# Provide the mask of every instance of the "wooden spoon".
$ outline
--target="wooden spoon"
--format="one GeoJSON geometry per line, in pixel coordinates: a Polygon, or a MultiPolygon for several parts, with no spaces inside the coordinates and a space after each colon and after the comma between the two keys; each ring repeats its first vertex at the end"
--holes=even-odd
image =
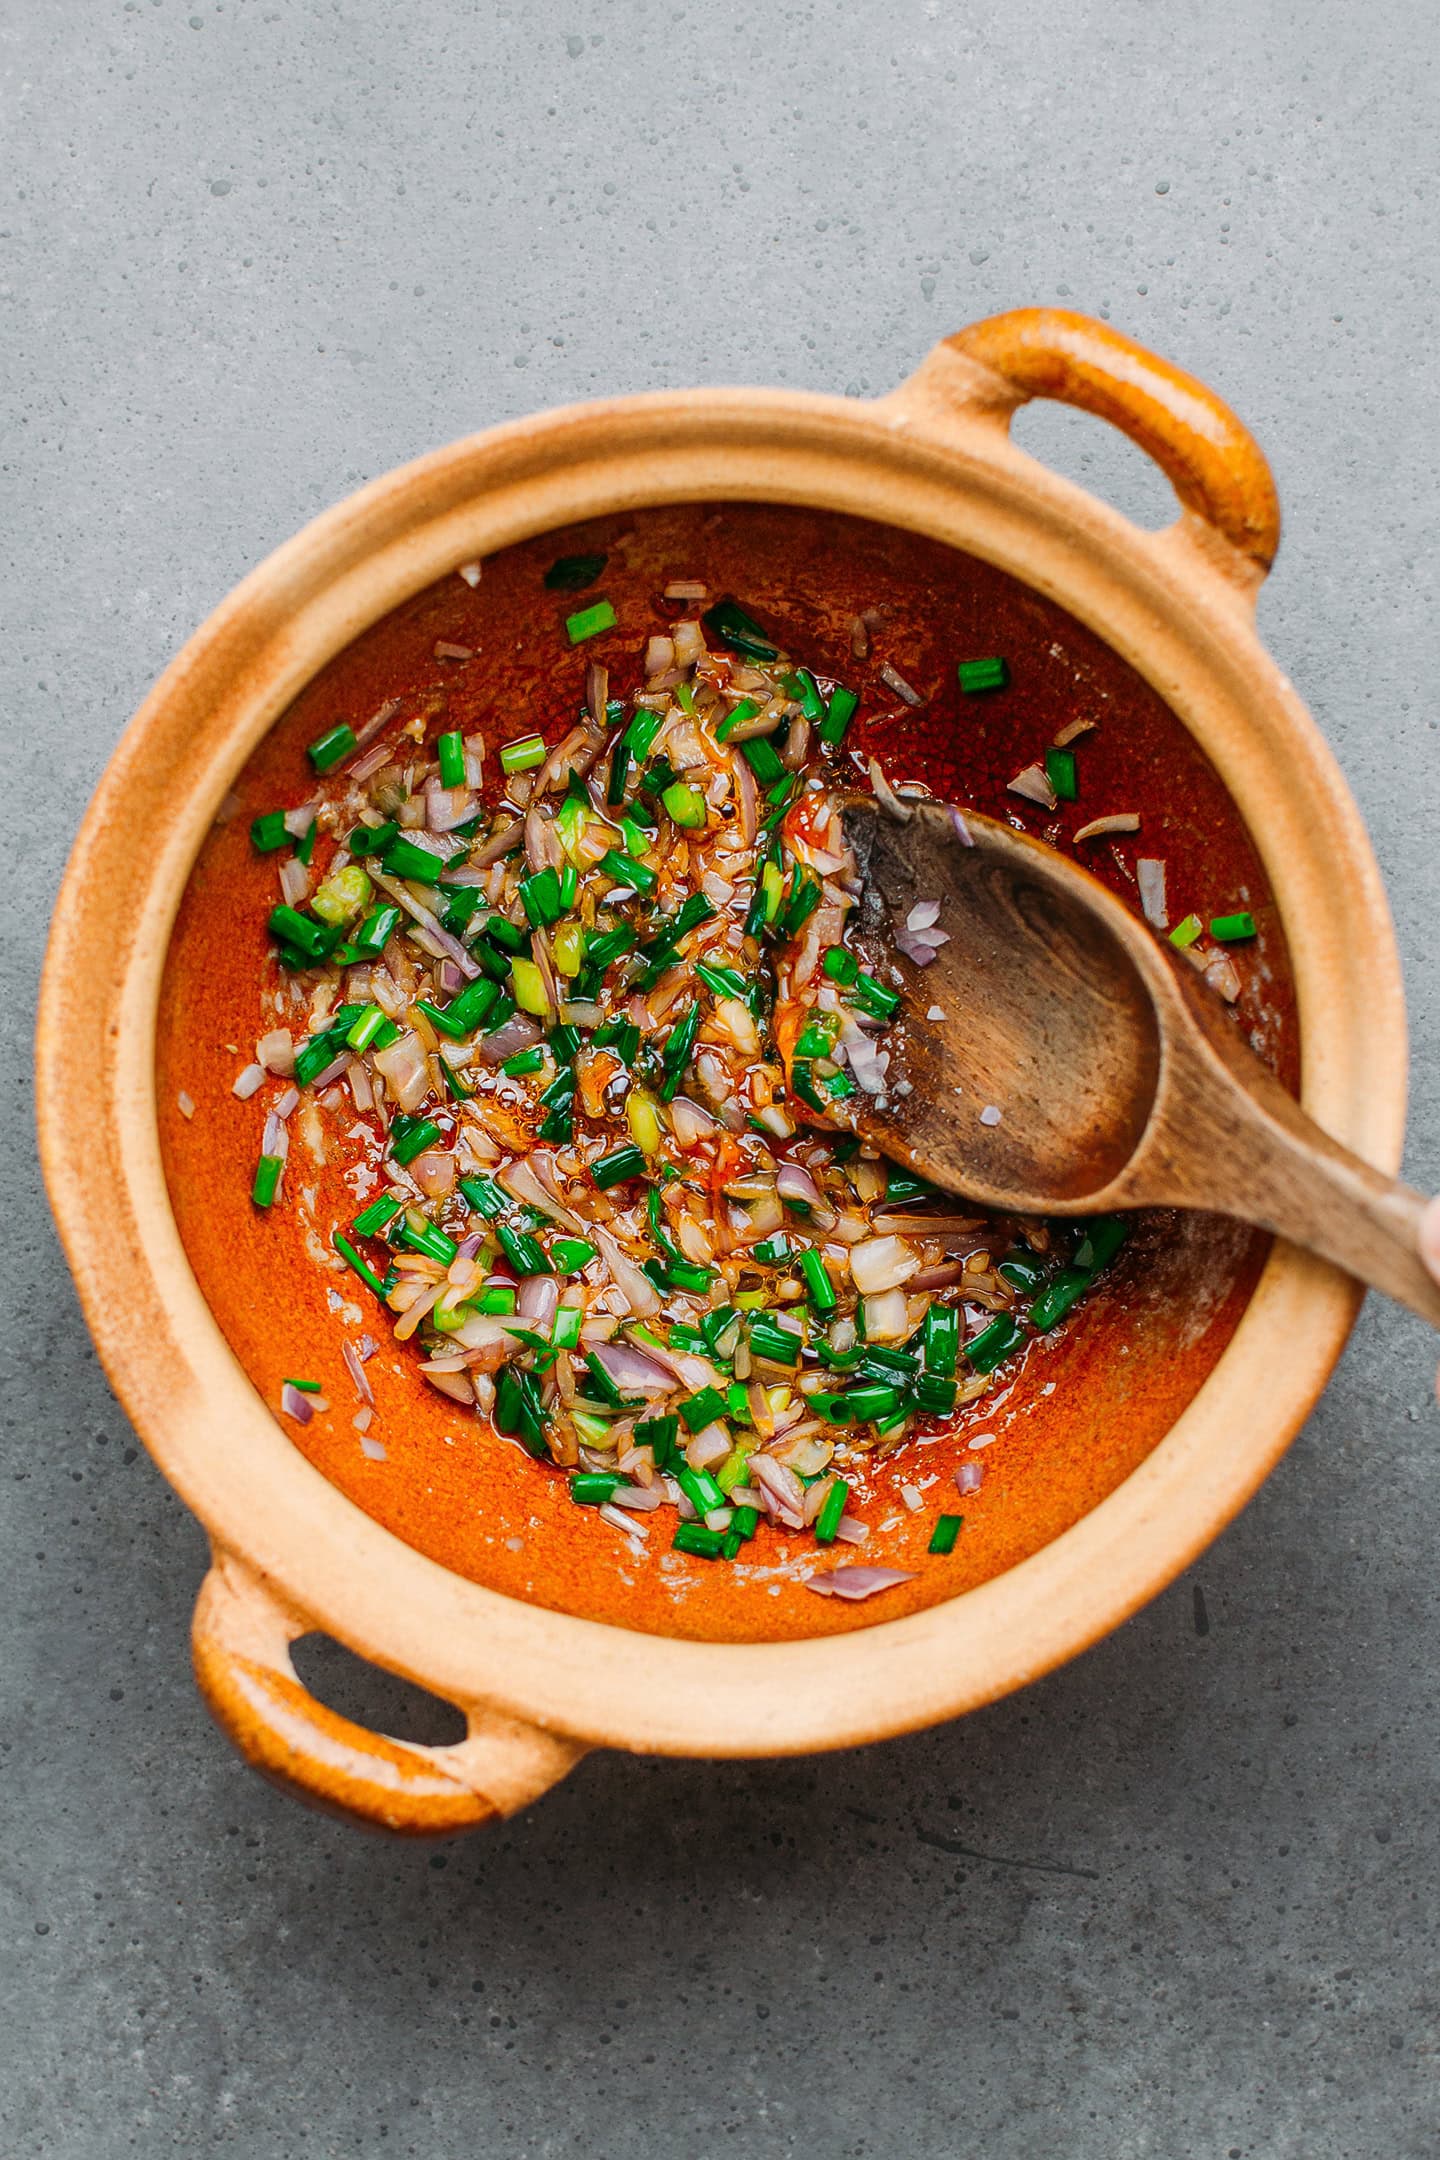
{"type": "Polygon", "coordinates": [[[934,1183],[1004,1213],[1076,1215],[1160,1205],[1203,1208],[1243,1219],[1308,1248],[1440,1326],[1440,1289],[1418,1256],[1421,1196],[1348,1152],[1305,1115],[1249,1047],[1222,1002],[1192,966],[1082,868],[1034,839],[991,819],[922,800],[903,823],[870,796],[842,797],[840,807],[863,887],[849,939],[866,968],[883,983],[905,980],[903,1004],[882,1039],[890,1058],[886,1094],[846,1101],[856,1130],[934,1183]],[[938,900],[946,942],[923,968],[901,955],[893,942],[917,900],[938,900]]]}

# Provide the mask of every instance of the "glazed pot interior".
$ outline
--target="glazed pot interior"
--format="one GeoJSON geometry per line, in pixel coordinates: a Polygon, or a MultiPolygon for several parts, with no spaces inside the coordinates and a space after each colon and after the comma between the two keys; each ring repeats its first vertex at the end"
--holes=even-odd
{"type": "Polygon", "coordinates": [[[321,1382],[332,1408],[289,1436],[323,1475],[393,1535],[466,1579],[555,1611],[644,1631],[710,1641],[795,1640],[888,1621],[975,1588],[1038,1552],[1110,1494],[1156,1448],[1222,1356],[1259,1276],[1269,1241],[1214,1217],[1147,1217],[1103,1286],[1059,1331],[1032,1344],[1017,1373],[962,1412],[953,1432],[908,1443],[859,1484],[853,1509],[873,1526],[865,1559],[918,1572],[871,1607],[814,1597],[802,1585],[819,1558],[811,1542],[764,1530],[741,1562],[723,1566],[673,1553],[661,1531],[635,1556],[615,1530],[568,1500],[566,1484],[418,1378],[414,1346],[392,1345],[387,1320],[328,1247],[356,1210],[344,1151],[321,1167],[298,1151],[288,1176],[307,1204],[256,1212],[248,1197],[261,1117],[231,1089],[275,1013],[264,1006],[265,917],[276,896],[274,859],[255,855],[247,831],[256,813],[305,801],[313,783],[304,746],[339,721],[358,725],[391,697],[439,728],[483,729],[493,744],[536,728],[552,739],[572,722],[589,657],[608,664],[614,695],[635,687],[646,638],[681,612],[660,597],[668,580],[690,577],[740,597],[799,659],[864,691],[853,750],[879,757],[892,782],[914,781],[1067,845],[1077,824],[1114,810],[1140,813],[1141,833],[1073,851],[1134,906],[1136,855],[1165,860],[1171,917],[1249,909],[1260,931],[1244,967],[1238,1021],[1289,1086],[1298,1083],[1299,1047],[1290,963],[1268,881],[1238,810],[1188,730],[1126,660],[1055,603],[1000,569],[928,537],[852,517],[756,502],[632,510],[527,540],[488,559],[477,587],[450,574],[358,636],[310,682],[252,756],[193,867],[176,920],[160,995],[156,1087],[162,1152],[175,1219],[203,1296],[262,1400],[277,1407],[283,1378],[300,1372],[321,1382]],[[1081,799],[1051,815],[1009,793],[1005,784],[1075,718],[1096,724],[1080,745],[1081,799]],[[558,555],[604,555],[594,592],[614,603],[618,629],[575,652],[562,626],[575,601],[542,581],[558,555]],[[929,1530],[958,1463],[971,1450],[986,1472],[952,1556],[927,1556],[929,1530]],[[363,1450],[340,1344],[367,1331],[381,1347],[368,1365],[383,1459],[363,1450]],[[959,694],[955,661],[993,654],[1010,660],[1011,687],[986,698],[959,694]],[[852,651],[852,623],[869,610],[882,618],[865,658],[852,651]],[[923,695],[912,709],[878,675],[885,662],[923,695]],[[903,1486],[928,1496],[920,1513],[906,1508],[903,1486]],[[436,644],[465,648],[470,659],[436,657],[436,644]]]}

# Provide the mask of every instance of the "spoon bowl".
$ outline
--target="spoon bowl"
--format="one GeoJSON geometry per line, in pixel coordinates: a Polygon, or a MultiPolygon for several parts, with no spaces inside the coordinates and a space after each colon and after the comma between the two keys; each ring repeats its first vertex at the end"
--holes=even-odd
{"type": "Polygon", "coordinates": [[[1420,1195],[1345,1150],[1302,1112],[1240,1034],[1223,1002],[1190,963],[1079,865],[1006,823],[925,800],[890,809],[871,795],[841,798],[841,820],[861,878],[853,941],[869,973],[907,993],[884,1040],[889,1056],[885,1093],[848,1100],[854,1129],[934,1183],[993,1208],[1024,1214],[1079,1214],[1164,1205],[1208,1208],[1265,1227],[1310,1249],[1440,1325],[1440,1291],[1419,1257],[1420,1195]],[[937,902],[945,943],[923,968],[902,951],[907,919],[916,902],[937,902]]]}

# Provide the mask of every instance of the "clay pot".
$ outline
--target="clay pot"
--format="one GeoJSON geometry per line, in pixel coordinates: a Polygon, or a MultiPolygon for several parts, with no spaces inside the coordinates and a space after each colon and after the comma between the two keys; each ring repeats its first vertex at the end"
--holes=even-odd
{"type": "MultiPolygon", "coordinates": [[[[1305,1418],[1344,1344],[1359,1292],[1317,1261],[1201,1217],[1146,1225],[1089,1318],[1038,1346],[990,1422],[1000,1431],[957,1552],[871,1606],[811,1596],[777,1548],[773,1585],[700,1561],[637,1559],[537,1467],[493,1442],[386,1353],[372,1361],[385,1461],[365,1457],[350,1426],[332,1298],[354,1288],[307,1256],[292,1217],[248,1209],[255,1118],[229,1091],[262,1025],[257,989],[272,876],[244,837],[252,812],[305,796],[303,745],[335,718],[362,719],[385,695],[441,687],[454,713],[522,703],[526,724],[568,716],[582,663],[555,633],[568,603],[542,586],[547,562],[582,547],[606,554],[617,669],[663,618],[664,580],[692,574],[734,591],[848,680],[886,659],[927,692],[922,710],[872,695],[870,735],[892,774],[1044,827],[1004,786],[1077,708],[1102,722],[1085,746],[1085,812],[1140,810],[1144,841],[1083,856],[1128,892],[1136,847],[1167,859],[1173,911],[1249,905],[1261,925],[1238,1014],[1323,1126],[1384,1170],[1398,1165],[1404,1109],[1403,999],[1384,895],[1358,814],[1311,720],[1256,638],[1254,600],[1279,538],[1274,488],[1259,449],[1215,395],[1097,322],[1028,310],[972,326],[877,402],[742,389],[642,396],[553,412],[460,442],[382,479],[315,522],[244,581],[167,670],[126,733],[85,819],[58,903],[39,1016],[39,1117],[46,1181],[87,1317],[110,1378],[156,1461],[211,1534],[215,1557],[195,1614],[196,1669],[209,1706],[251,1762],[313,1802],[401,1832],[451,1831],[522,1806],[593,1745],[696,1755],[776,1754],[851,1745],[951,1717],[1018,1686],[1094,1641],[1170,1580],[1246,1501],[1305,1418]],[[1165,532],[1144,532],[1010,445],[1010,415],[1036,394],[1102,413],[1153,454],[1174,483],[1183,513],[1165,532]],[[424,1749],[364,1732],[314,1701],[295,1676],[288,1646],[316,1628],[462,1706],[470,1733],[459,1747],[424,1749]],[[275,1416],[281,1377],[320,1371],[338,1411],[302,1430],[275,1416]],[[1017,679],[1005,702],[959,698],[954,659],[1007,652],[1017,679]],[[869,661],[852,657],[850,624],[869,608],[881,616],[869,661]],[[436,641],[478,649],[476,661],[436,660],[436,641]],[[453,573],[476,557],[487,565],[476,590],[453,573]]],[[[946,1481],[978,1420],[923,1461],[946,1481]]],[[[319,1214],[346,1219],[335,1170],[316,1175],[319,1214]]],[[[892,1534],[919,1555],[930,1516],[892,1534]]]]}

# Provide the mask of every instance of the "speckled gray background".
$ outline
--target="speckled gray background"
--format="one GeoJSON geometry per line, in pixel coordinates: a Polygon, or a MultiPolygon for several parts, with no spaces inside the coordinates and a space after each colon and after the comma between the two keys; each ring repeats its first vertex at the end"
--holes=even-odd
{"type": "MultiPolygon", "coordinates": [[[[0,1036],[13,1123],[4,1177],[4,1993],[0,2150],[15,2160],[191,2155],[798,2160],[985,2154],[988,2160],[1431,2160],[1440,2147],[1435,1950],[1439,1489],[1432,1345],[1409,1319],[1371,1308],[1317,1416],[1263,1494],[1199,1567],[1108,1643],[1021,1697],[933,1735],[813,1763],[716,1767],[596,1758],[525,1820],[439,1851],[391,1849],[311,1818],[245,1774],[206,1722],[189,1680],[185,1634],[203,1541],[134,1443],[89,1350],[29,1161],[29,1024],[46,914],[76,819],[126,717],[164,661],[239,575],[317,509],[394,462],[483,423],[593,392],[726,379],[879,390],[951,327],[1005,305],[1057,298],[1108,316],[1221,386],[1272,452],[1290,523],[1262,614],[1266,633],[1333,740],[1375,833],[1407,957],[1416,1057],[1411,1174],[1440,1183],[1436,982],[1436,26],[1423,1],[813,0],[806,4],[433,0],[3,0],[3,420],[1,708],[10,774],[0,1036]]],[[[1037,412],[1020,433],[1140,515],[1161,514],[1164,487],[1099,425],[1037,412]]],[[[383,1687],[362,1677],[352,1700],[384,1718],[383,1687]]]]}

